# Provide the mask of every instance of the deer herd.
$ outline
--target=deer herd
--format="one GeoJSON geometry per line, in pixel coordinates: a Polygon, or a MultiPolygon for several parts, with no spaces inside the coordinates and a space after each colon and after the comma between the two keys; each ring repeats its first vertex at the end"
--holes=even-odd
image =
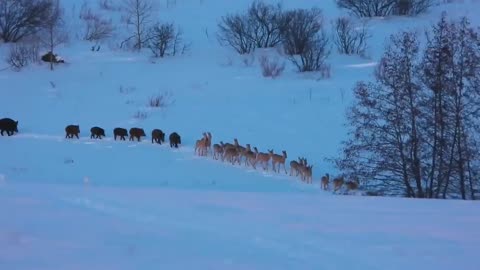
{"type": "MultiPolygon", "coordinates": [[[[261,166],[264,171],[268,171],[269,165],[271,163],[272,170],[277,173],[280,173],[281,169],[288,175],[286,167],[287,153],[284,149],[281,154],[274,153],[273,149],[266,152],[259,152],[256,146],[252,148],[249,143],[244,146],[240,145],[237,138],[234,138],[233,144],[221,141],[217,144],[212,144],[212,136],[211,132],[204,132],[202,138],[196,140],[195,147],[195,154],[199,156],[207,156],[211,152],[213,159],[231,163],[233,165],[237,164],[241,165],[243,161],[244,166],[251,167],[256,170],[257,166],[261,166]]],[[[290,161],[290,176],[298,177],[304,182],[312,184],[312,171],[313,165],[308,165],[308,160],[304,157],[299,157],[298,160],[294,160],[290,161]]],[[[345,185],[347,192],[358,189],[358,181],[349,181],[345,182],[344,176],[336,177],[332,182],[335,193],[345,185]]],[[[321,177],[321,186],[323,190],[328,190],[330,183],[330,177],[328,173],[321,177]]]]}

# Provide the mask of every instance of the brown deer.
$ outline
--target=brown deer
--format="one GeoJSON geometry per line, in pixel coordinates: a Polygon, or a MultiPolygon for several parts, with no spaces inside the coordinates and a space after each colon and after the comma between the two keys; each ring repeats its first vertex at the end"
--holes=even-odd
{"type": "Polygon", "coordinates": [[[327,190],[329,185],[329,178],[330,178],[328,173],[327,172],[325,176],[322,176],[321,181],[321,186],[323,190],[327,190]]]}
{"type": "Polygon", "coordinates": [[[222,160],[223,161],[225,153],[228,149],[236,149],[236,148],[233,144],[227,143],[223,143],[223,141],[220,141],[220,144],[223,149],[222,160]]]}
{"type": "Polygon", "coordinates": [[[225,148],[224,154],[222,160],[223,161],[226,159],[232,163],[233,166],[237,161],[240,165],[239,154],[239,153],[237,149],[235,148],[227,148],[226,150],[225,148]]]}
{"type": "Polygon", "coordinates": [[[283,165],[286,175],[287,173],[285,166],[285,162],[287,157],[287,155],[286,151],[282,151],[282,153],[283,155],[274,154],[273,149],[272,150],[268,150],[270,157],[272,161],[272,165],[273,171],[279,173],[280,167],[280,165],[284,164],[283,165]],[[276,171],[275,167],[277,163],[278,164],[278,168],[276,171]]]}
{"type": "Polygon", "coordinates": [[[223,149],[222,145],[218,144],[214,144],[213,147],[213,158],[216,160],[218,160],[218,158],[223,156],[224,149],[223,149]]]}
{"type": "Polygon", "coordinates": [[[253,166],[255,168],[257,162],[263,163],[264,164],[263,169],[267,171],[268,171],[268,163],[270,160],[270,155],[266,153],[258,152],[258,151],[257,147],[254,147],[254,150],[256,154],[256,158],[254,163],[253,166]]]}
{"type": "Polygon", "coordinates": [[[359,184],[358,179],[353,180],[355,181],[347,181],[345,184],[347,189],[347,193],[348,192],[352,190],[357,190],[359,186],[359,184]]]}
{"type": "Polygon", "coordinates": [[[206,134],[208,141],[207,139],[206,146],[206,155],[208,155],[208,152],[211,152],[211,150],[212,136],[210,132],[207,132],[206,134]]]}
{"type": "Polygon", "coordinates": [[[256,153],[251,150],[251,148],[250,144],[246,144],[246,149],[244,154],[245,158],[245,164],[246,166],[250,165],[255,169],[256,169],[254,165],[256,158],[256,153]]]}
{"type": "Polygon", "coordinates": [[[343,186],[344,182],[344,177],[342,176],[340,177],[338,177],[333,180],[334,190],[335,192],[341,188],[343,186]]]}
{"type": "Polygon", "coordinates": [[[303,167],[301,167],[302,175],[302,180],[308,182],[306,183],[311,183],[312,181],[312,171],[313,165],[306,165],[303,167]]]}
{"type": "Polygon", "coordinates": [[[237,149],[239,153],[239,158],[240,160],[243,158],[245,154],[246,148],[242,146],[238,143],[238,139],[236,138],[234,138],[234,145],[237,149]]]}
{"type": "Polygon", "coordinates": [[[201,156],[205,155],[206,150],[207,146],[208,137],[206,133],[204,131],[202,139],[196,141],[195,148],[195,153],[201,156]]]}
{"type": "Polygon", "coordinates": [[[300,157],[299,156],[299,161],[292,160],[290,163],[290,176],[292,176],[294,171],[296,173],[295,176],[298,176],[300,172],[300,168],[302,165],[302,161],[300,157]]]}

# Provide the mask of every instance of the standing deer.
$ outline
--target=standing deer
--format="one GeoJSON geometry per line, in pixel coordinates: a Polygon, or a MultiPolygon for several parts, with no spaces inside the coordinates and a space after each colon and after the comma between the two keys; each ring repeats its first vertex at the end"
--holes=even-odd
{"type": "Polygon", "coordinates": [[[206,155],[206,151],[208,138],[207,134],[204,131],[202,139],[196,141],[195,148],[195,153],[201,156],[206,155]]]}
{"type": "Polygon", "coordinates": [[[255,167],[257,162],[263,163],[264,164],[263,169],[267,171],[268,171],[268,163],[270,159],[270,155],[266,153],[258,152],[258,151],[257,147],[254,147],[254,150],[256,154],[256,158],[254,163],[253,166],[255,167]]]}
{"type": "Polygon", "coordinates": [[[286,175],[287,173],[285,166],[285,162],[287,157],[287,155],[286,151],[282,151],[282,153],[283,155],[274,154],[273,149],[272,150],[268,150],[270,157],[272,161],[272,165],[273,171],[279,173],[280,167],[280,165],[283,165],[286,175]],[[278,164],[278,168],[276,171],[275,167],[277,163],[278,164]]]}
{"type": "Polygon", "coordinates": [[[308,182],[306,183],[311,183],[312,181],[312,171],[313,165],[305,165],[305,166],[301,168],[302,172],[302,180],[308,182]]]}
{"type": "Polygon", "coordinates": [[[327,190],[328,188],[329,182],[329,178],[330,178],[328,173],[327,172],[325,176],[322,176],[321,181],[321,186],[323,190],[327,190]]]}
{"type": "Polygon", "coordinates": [[[213,147],[213,158],[216,160],[218,160],[218,158],[223,156],[224,149],[223,148],[221,144],[214,144],[213,147]]]}
{"type": "Polygon", "coordinates": [[[344,182],[344,177],[342,176],[340,177],[338,177],[333,180],[334,189],[334,193],[335,192],[341,188],[343,186],[344,182]]]}

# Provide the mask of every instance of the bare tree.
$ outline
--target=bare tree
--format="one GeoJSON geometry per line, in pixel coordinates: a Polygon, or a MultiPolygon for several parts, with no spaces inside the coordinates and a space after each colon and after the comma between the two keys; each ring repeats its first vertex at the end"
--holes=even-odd
{"type": "Polygon", "coordinates": [[[51,9],[52,2],[49,0],[0,0],[0,38],[5,42],[16,42],[30,35],[34,34],[42,27],[44,23],[49,17],[49,12],[51,9]]]}
{"type": "Polygon", "coordinates": [[[150,28],[148,38],[148,46],[152,52],[155,57],[163,57],[169,55],[173,56],[179,53],[184,53],[187,46],[183,42],[183,34],[181,30],[175,27],[173,23],[166,23],[162,24],[158,23],[150,28]]]}
{"type": "Polygon", "coordinates": [[[476,199],[480,182],[480,106],[480,31],[470,25],[469,19],[463,18],[458,21],[449,21],[444,13],[438,23],[427,33],[425,46],[420,46],[414,34],[408,32],[394,36],[379,64],[376,74],[376,83],[359,82],[355,88],[355,104],[349,111],[350,138],[344,143],[343,156],[335,161],[344,174],[357,177],[388,194],[402,195],[410,197],[476,199]],[[419,48],[424,49],[421,58],[419,48]]]}
{"type": "Polygon", "coordinates": [[[251,30],[250,31],[251,26],[247,16],[239,14],[231,14],[221,18],[221,21],[218,25],[219,30],[217,34],[217,38],[219,42],[222,46],[229,46],[231,47],[240,54],[246,54],[252,52],[255,46],[250,34],[251,30]]]}
{"type": "Polygon", "coordinates": [[[371,186],[392,195],[403,195],[409,197],[423,197],[422,176],[420,165],[421,149],[421,136],[418,125],[418,113],[417,108],[422,100],[419,83],[415,79],[415,71],[419,44],[415,35],[407,31],[393,36],[375,74],[376,83],[359,82],[354,89],[356,103],[347,112],[350,129],[349,133],[350,137],[344,144],[344,156],[337,161],[337,166],[346,174],[351,177],[357,177],[363,181],[372,182],[371,186]]]}
{"type": "Polygon", "coordinates": [[[303,54],[307,50],[311,50],[313,40],[318,39],[318,33],[323,29],[323,17],[320,9],[313,8],[309,10],[305,9],[298,9],[285,12],[283,16],[282,42],[283,42],[284,51],[289,55],[303,54]]]}
{"type": "Polygon", "coordinates": [[[333,33],[334,37],[333,39],[339,53],[348,55],[355,54],[363,56],[367,48],[367,40],[370,36],[367,31],[366,27],[364,24],[358,27],[356,27],[352,19],[348,17],[339,17],[334,21],[333,26],[333,33]]]}
{"type": "Polygon", "coordinates": [[[52,3],[48,12],[49,16],[44,23],[44,27],[39,34],[40,39],[43,44],[48,48],[50,57],[50,69],[53,70],[54,62],[55,62],[54,55],[54,51],[57,46],[62,44],[68,41],[68,33],[65,28],[64,12],[60,4],[60,0],[50,0],[52,3]]]}
{"type": "Polygon", "coordinates": [[[84,40],[91,41],[99,42],[100,41],[111,37],[114,31],[113,23],[111,19],[108,20],[101,17],[101,15],[93,12],[91,8],[87,7],[86,2],[82,7],[80,13],[80,19],[84,21],[85,27],[83,37],[84,40]]]}
{"type": "Polygon", "coordinates": [[[123,0],[124,7],[123,10],[125,13],[126,24],[133,27],[133,32],[129,38],[125,39],[121,44],[121,48],[125,43],[129,42],[133,39],[134,40],[133,47],[134,49],[141,50],[145,45],[147,41],[148,37],[148,26],[152,23],[151,18],[153,14],[154,10],[154,3],[150,0],[123,0]]]}
{"type": "Polygon", "coordinates": [[[270,5],[258,0],[255,0],[248,9],[248,16],[251,32],[249,33],[252,40],[257,48],[267,48],[274,47],[281,43],[281,30],[283,26],[281,5],[270,5]]]}
{"type": "Polygon", "coordinates": [[[435,198],[459,195],[465,200],[468,196],[475,198],[474,190],[478,183],[479,163],[478,150],[480,129],[479,124],[480,110],[478,105],[480,101],[480,32],[469,25],[468,19],[464,18],[459,22],[448,21],[445,12],[438,23],[432,28],[432,32],[427,37],[427,44],[421,67],[422,77],[429,94],[425,109],[433,112],[427,119],[426,129],[432,138],[432,143],[424,150],[428,156],[428,186],[429,196],[435,198]]]}

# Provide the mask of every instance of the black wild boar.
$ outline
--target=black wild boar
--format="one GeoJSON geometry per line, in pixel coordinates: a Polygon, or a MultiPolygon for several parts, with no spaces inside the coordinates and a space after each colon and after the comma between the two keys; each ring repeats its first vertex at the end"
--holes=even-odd
{"type": "Polygon", "coordinates": [[[115,141],[118,135],[120,138],[120,140],[124,140],[125,142],[126,138],[124,137],[128,136],[128,132],[127,129],[121,128],[115,128],[113,132],[114,134],[114,139],[115,141]]]}
{"type": "Polygon", "coordinates": [[[18,121],[15,121],[9,118],[2,118],[4,119],[0,119],[0,132],[3,137],[4,130],[5,131],[6,131],[8,136],[10,136],[14,134],[16,132],[18,132],[18,121]]]}
{"type": "Polygon", "coordinates": [[[170,143],[170,147],[173,147],[178,148],[178,144],[181,144],[181,138],[179,134],[175,132],[174,132],[170,134],[169,139],[170,143]]]}
{"type": "Polygon", "coordinates": [[[134,141],[134,137],[135,139],[136,137],[139,142],[142,136],[147,136],[142,128],[131,128],[129,131],[130,136],[129,139],[130,141],[134,141]]]}
{"type": "Polygon", "coordinates": [[[95,126],[96,127],[92,127],[90,131],[91,131],[91,137],[90,137],[91,139],[95,138],[102,139],[102,136],[105,137],[105,133],[104,129],[103,129],[99,127],[95,126]]]}
{"type": "Polygon", "coordinates": [[[162,142],[165,142],[165,133],[163,133],[163,131],[159,129],[155,129],[153,130],[151,135],[152,139],[152,143],[157,142],[155,143],[162,144],[162,142]]]}
{"type": "Polygon", "coordinates": [[[74,138],[72,137],[76,136],[78,140],[79,139],[79,135],[80,131],[79,125],[68,125],[65,129],[66,133],[66,137],[64,138],[74,138]]]}

